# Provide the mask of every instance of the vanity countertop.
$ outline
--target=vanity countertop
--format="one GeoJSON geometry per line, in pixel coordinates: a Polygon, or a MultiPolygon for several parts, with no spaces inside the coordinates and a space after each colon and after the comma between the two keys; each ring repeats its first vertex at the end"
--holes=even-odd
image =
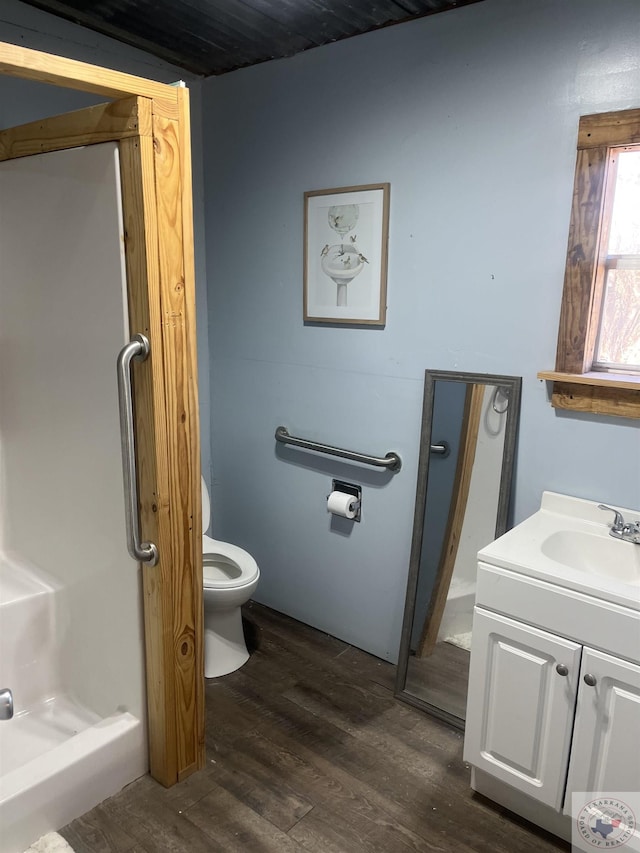
{"type": "MultiPolygon", "coordinates": [[[[597,503],[552,492],[543,492],[540,510],[480,551],[478,557],[481,562],[504,568],[629,608],[640,611],[640,546],[614,538],[609,534],[610,514],[598,508],[597,503]]],[[[640,521],[640,512],[616,507],[623,515],[626,522],[640,521]]]]}

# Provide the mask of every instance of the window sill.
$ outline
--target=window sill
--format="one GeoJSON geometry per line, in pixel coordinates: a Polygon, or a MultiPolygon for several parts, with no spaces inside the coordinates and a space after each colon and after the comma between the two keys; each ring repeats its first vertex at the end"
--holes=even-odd
{"type": "Polygon", "coordinates": [[[631,374],[592,372],[581,374],[574,374],[551,371],[542,371],[537,374],[539,379],[550,381],[553,385],[551,403],[552,407],[576,411],[630,418],[640,418],[640,376],[631,374]]]}

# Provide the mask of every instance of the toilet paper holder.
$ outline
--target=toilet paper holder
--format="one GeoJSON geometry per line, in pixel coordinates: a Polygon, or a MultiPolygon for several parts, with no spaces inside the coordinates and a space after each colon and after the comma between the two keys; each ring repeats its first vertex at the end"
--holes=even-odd
{"type": "Polygon", "coordinates": [[[361,519],[362,488],[358,485],[339,480],[333,479],[331,492],[341,492],[355,497],[357,502],[356,507],[356,515],[352,520],[359,523],[361,519]]]}

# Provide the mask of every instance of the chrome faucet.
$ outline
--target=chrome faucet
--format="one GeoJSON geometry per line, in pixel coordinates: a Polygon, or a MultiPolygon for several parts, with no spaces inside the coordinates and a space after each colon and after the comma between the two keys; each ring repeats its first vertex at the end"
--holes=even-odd
{"type": "Polygon", "coordinates": [[[635,544],[640,545],[640,522],[626,522],[620,512],[614,508],[599,504],[597,508],[614,512],[614,520],[610,527],[610,535],[615,538],[635,544]]]}
{"type": "Polygon", "coordinates": [[[14,709],[13,702],[13,698],[11,690],[7,688],[0,688],[0,720],[8,720],[12,718],[14,709]]]}

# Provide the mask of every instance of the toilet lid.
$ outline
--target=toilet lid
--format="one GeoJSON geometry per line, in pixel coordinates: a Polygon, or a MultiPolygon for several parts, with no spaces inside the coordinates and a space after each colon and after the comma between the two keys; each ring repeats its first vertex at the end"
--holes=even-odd
{"type": "Polygon", "coordinates": [[[256,562],[250,554],[237,546],[215,540],[205,536],[203,536],[203,580],[205,588],[218,589],[243,586],[252,582],[259,576],[259,570],[256,562]]]}

